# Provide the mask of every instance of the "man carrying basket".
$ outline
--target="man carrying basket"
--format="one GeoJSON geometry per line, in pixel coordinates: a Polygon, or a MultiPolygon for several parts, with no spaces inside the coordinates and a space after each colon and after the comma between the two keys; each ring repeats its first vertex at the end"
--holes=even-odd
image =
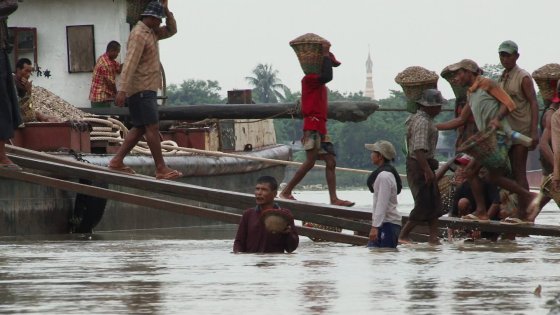
{"type": "Polygon", "coordinates": [[[303,115],[303,136],[301,141],[306,153],[306,160],[298,169],[293,177],[278,196],[282,199],[288,199],[295,200],[291,193],[295,187],[313,167],[317,160],[324,160],[326,164],[325,172],[331,205],[352,207],[354,202],[338,199],[336,192],[336,176],[335,171],[336,163],[334,147],[327,134],[328,91],[326,85],[333,77],[333,68],[341,64],[330,51],[330,42],[314,34],[308,33],[290,42],[297,54],[297,46],[308,41],[313,45],[321,45],[321,65],[316,62],[310,63],[301,56],[302,52],[298,55],[302,68],[306,74],[302,80],[301,110],[303,115]]]}
{"type": "MultiPolygon", "coordinates": [[[[526,211],[532,201],[536,196],[513,180],[507,177],[511,175],[511,168],[507,152],[509,151],[510,142],[505,133],[511,130],[508,120],[503,119],[516,108],[514,102],[498,84],[490,79],[481,76],[482,71],[475,62],[469,59],[465,59],[448,67],[453,73],[454,82],[459,85],[468,87],[468,104],[457,118],[437,125],[438,130],[445,130],[454,129],[464,124],[472,114],[479,132],[466,142],[459,150],[463,151],[475,149],[486,154],[486,156],[480,155],[471,161],[467,167],[469,179],[476,203],[476,209],[472,214],[462,218],[468,220],[485,221],[489,220],[484,200],[481,183],[478,174],[483,165],[488,171],[488,180],[500,187],[518,195],[519,199],[519,218],[506,218],[503,223],[515,224],[528,223],[521,220],[526,218],[526,211]],[[489,144],[493,147],[479,148],[489,144]]],[[[466,152],[472,156],[474,152],[466,152]]]]}
{"type": "Polygon", "coordinates": [[[441,111],[441,107],[445,102],[439,91],[435,89],[428,89],[423,91],[420,99],[416,101],[418,108],[417,112],[409,117],[405,123],[407,127],[407,153],[406,165],[407,179],[414,201],[414,207],[410,213],[409,218],[399,236],[399,243],[404,244],[410,243],[409,234],[420,222],[428,222],[429,228],[429,243],[433,245],[439,245],[437,220],[443,214],[442,210],[441,197],[434,171],[438,168],[438,161],[434,158],[438,139],[438,131],[433,120],[441,111]]]}

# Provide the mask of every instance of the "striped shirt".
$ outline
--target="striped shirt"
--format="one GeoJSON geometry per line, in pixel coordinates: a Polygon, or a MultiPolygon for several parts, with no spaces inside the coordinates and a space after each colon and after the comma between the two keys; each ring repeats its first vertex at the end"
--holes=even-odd
{"type": "Polygon", "coordinates": [[[162,87],[162,77],[160,69],[159,49],[158,40],[164,39],[173,36],[177,31],[176,22],[171,12],[166,12],[167,16],[166,25],[160,28],[155,31],[145,25],[142,21],[138,21],[130,34],[127,47],[127,52],[121,76],[119,91],[126,92],[127,96],[143,91],[156,91],[162,87]]]}
{"type": "Polygon", "coordinates": [[[95,102],[101,102],[109,100],[114,100],[116,95],[116,76],[120,66],[118,62],[110,59],[106,53],[99,57],[94,68],[93,72],[89,98],[90,101],[95,102]]]}

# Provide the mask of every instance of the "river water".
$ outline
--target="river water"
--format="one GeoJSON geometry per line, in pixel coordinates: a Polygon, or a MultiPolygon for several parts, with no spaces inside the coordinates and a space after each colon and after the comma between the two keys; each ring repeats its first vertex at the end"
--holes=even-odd
{"type": "MultiPolygon", "coordinates": [[[[328,243],[315,243],[301,236],[300,247],[292,254],[231,254],[232,240],[237,226],[227,226],[143,231],[125,231],[95,234],[91,239],[69,236],[32,237],[13,239],[0,239],[0,314],[11,314],[291,314],[560,314],[560,239],[548,237],[526,237],[511,241],[466,243],[462,241],[444,242],[440,247],[421,244],[402,246],[395,250],[369,250],[363,247],[328,243]],[[533,292],[540,285],[542,289],[540,295],[533,292]]],[[[358,206],[371,207],[371,193],[364,191],[342,191],[339,197],[357,201],[358,206]]],[[[560,224],[560,212],[554,204],[548,204],[537,223],[560,224]]],[[[326,192],[302,192],[294,195],[301,200],[323,202],[327,200],[326,192]]],[[[398,197],[403,213],[413,204],[409,192],[405,191],[398,197]]]]}

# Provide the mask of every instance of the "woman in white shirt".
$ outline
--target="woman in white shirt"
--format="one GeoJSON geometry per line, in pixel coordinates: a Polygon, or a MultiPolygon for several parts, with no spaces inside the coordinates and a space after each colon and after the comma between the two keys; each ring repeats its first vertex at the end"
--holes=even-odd
{"type": "Polygon", "coordinates": [[[401,228],[401,215],[397,210],[397,194],[399,194],[402,188],[402,184],[399,174],[391,163],[396,158],[396,152],[394,146],[389,142],[384,140],[380,140],[372,144],[365,144],[365,148],[371,152],[371,158],[374,165],[378,166],[376,170],[371,173],[366,183],[373,195],[372,227],[369,236],[368,247],[385,247],[396,248],[398,244],[398,238],[401,228]]]}

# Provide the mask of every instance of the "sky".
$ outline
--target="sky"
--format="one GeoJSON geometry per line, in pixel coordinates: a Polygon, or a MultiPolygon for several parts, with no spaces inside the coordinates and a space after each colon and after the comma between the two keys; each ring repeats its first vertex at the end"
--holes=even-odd
{"type": "MultiPolygon", "coordinates": [[[[252,88],[245,79],[259,63],[268,64],[278,71],[280,80],[294,92],[299,91],[303,73],[288,41],[306,33],[315,33],[329,40],[332,45],[331,50],[343,64],[334,70],[334,80],[327,84],[330,89],[342,92],[365,91],[366,77],[365,63],[370,52],[373,63],[373,83],[376,100],[390,97],[390,90],[402,90],[394,81],[395,76],[409,66],[421,66],[439,74],[444,67],[465,58],[474,59],[480,66],[499,63],[497,48],[503,40],[514,40],[519,46],[519,65],[531,73],[547,63],[560,63],[560,1],[554,0],[327,0],[169,0],[169,7],[178,22],[178,34],[160,42],[160,54],[168,84],[177,84],[190,79],[219,81],[224,97],[228,90],[252,88]]],[[[440,77],[438,87],[446,98],[453,98],[452,90],[446,81],[440,77]]]]}

